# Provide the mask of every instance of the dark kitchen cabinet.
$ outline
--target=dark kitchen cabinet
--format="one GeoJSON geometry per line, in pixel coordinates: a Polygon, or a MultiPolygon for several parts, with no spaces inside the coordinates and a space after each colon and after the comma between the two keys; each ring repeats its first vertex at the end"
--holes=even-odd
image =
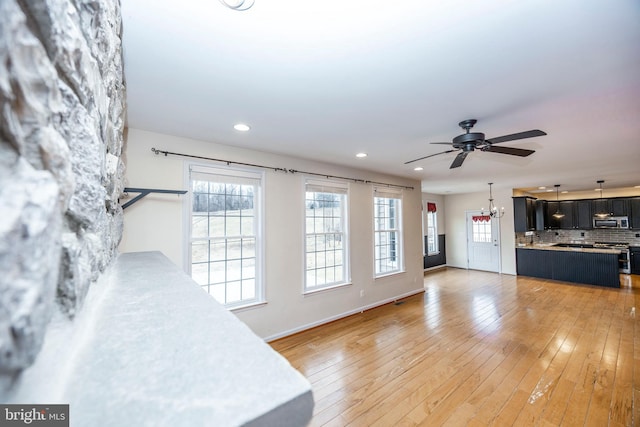
{"type": "Polygon", "coordinates": [[[536,229],[536,218],[535,199],[530,197],[513,197],[514,211],[514,228],[515,232],[522,232],[531,231],[536,229]]]}
{"type": "Polygon", "coordinates": [[[592,204],[591,200],[579,200],[575,202],[575,212],[576,228],[586,230],[594,228],[593,227],[592,217],[593,218],[592,204]]]}
{"type": "Polygon", "coordinates": [[[590,199],[557,201],[538,200],[534,201],[535,209],[535,230],[542,231],[552,229],[575,229],[588,230],[593,229],[593,217],[599,213],[604,213],[609,216],[629,216],[630,228],[640,229],[640,196],[632,198],[590,199]],[[563,213],[564,217],[559,219],[552,216],[559,211],[563,213]]]}
{"type": "Polygon", "coordinates": [[[640,274],[640,247],[630,247],[630,266],[631,274],[640,274]]]}
{"type": "Polygon", "coordinates": [[[640,197],[638,198],[633,198],[629,199],[629,208],[630,212],[629,216],[630,222],[630,227],[634,229],[640,229],[640,197]]]}
{"type": "Polygon", "coordinates": [[[620,288],[620,283],[618,261],[618,255],[610,253],[598,253],[567,250],[567,251],[516,248],[516,262],[517,274],[521,275],[563,281],[620,288]]]}
{"type": "Polygon", "coordinates": [[[627,216],[629,213],[629,199],[623,198],[625,199],[619,198],[621,199],[611,199],[610,202],[611,214],[614,216],[627,216]]]}
{"type": "Polygon", "coordinates": [[[612,199],[593,199],[593,211],[594,215],[598,213],[607,213],[611,216],[628,216],[630,213],[630,200],[627,198],[616,198],[612,199]]]}
{"type": "Polygon", "coordinates": [[[574,217],[575,205],[575,201],[547,201],[546,204],[544,218],[545,220],[544,225],[544,229],[571,229],[575,228],[575,221],[574,217]],[[553,216],[558,212],[559,212],[565,215],[561,218],[557,218],[553,216]]]}
{"type": "Polygon", "coordinates": [[[592,207],[593,213],[594,215],[599,214],[611,214],[611,210],[610,201],[609,199],[594,199],[596,200],[592,200],[592,207]]]}
{"type": "Polygon", "coordinates": [[[559,211],[565,215],[560,220],[560,229],[571,229],[576,228],[575,223],[575,214],[574,210],[575,206],[575,201],[560,201],[559,204],[559,211]]]}
{"type": "Polygon", "coordinates": [[[553,216],[557,211],[560,207],[559,202],[555,201],[547,201],[546,208],[546,215],[545,229],[561,229],[561,221],[553,216]]]}
{"type": "Polygon", "coordinates": [[[548,220],[547,217],[547,200],[538,200],[535,202],[536,210],[536,231],[544,231],[547,227],[548,220]]]}

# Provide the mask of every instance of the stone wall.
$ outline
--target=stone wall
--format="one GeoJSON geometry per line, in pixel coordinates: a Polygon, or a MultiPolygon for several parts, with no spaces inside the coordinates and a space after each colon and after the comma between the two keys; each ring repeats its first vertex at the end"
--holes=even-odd
{"type": "Polygon", "coordinates": [[[48,322],[56,309],[72,318],[81,307],[89,286],[114,258],[122,233],[122,210],[118,204],[124,181],[124,165],[122,161],[125,99],[121,47],[120,1],[80,0],[0,0],[0,396],[10,390],[21,371],[33,363],[41,347],[48,322]]]}

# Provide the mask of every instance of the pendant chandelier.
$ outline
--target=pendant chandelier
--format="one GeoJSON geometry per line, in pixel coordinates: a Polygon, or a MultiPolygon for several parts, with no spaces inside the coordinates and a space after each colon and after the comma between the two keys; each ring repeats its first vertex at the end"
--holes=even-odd
{"type": "MultiPolygon", "coordinates": [[[[596,217],[601,218],[605,218],[609,216],[609,212],[603,211],[599,212],[596,212],[595,215],[596,217]]],[[[602,180],[598,180],[597,182],[599,185],[600,196],[600,200],[602,200],[603,196],[603,191],[602,184],[606,181],[602,180]]]]}
{"type": "Polygon", "coordinates": [[[559,202],[559,198],[558,193],[560,185],[561,184],[555,184],[554,186],[556,189],[556,201],[558,202],[558,206],[556,211],[552,216],[557,219],[560,219],[564,217],[565,215],[561,212],[559,202]]]}
{"type": "MultiPolygon", "coordinates": [[[[492,196],[492,184],[494,183],[488,183],[488,184],[490,188],[489,207],[489,216],[492,218],[501,218],[504,214],[504,208],[503,206],[499,212],[498,209],[494,204],[493,202],[494,200],[492,196]]],[[[481,215],[484,215],[484,208],[481,208],[481,215]]]]}

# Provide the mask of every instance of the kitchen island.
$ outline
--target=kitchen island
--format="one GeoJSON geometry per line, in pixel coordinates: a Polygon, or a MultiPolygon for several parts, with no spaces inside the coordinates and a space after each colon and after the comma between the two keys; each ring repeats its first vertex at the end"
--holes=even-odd
{"type": "Polygon", "coordinates": [[[583,247],[575,245],[569,247],[551,244],[534,244],[532,245],[520,246],[516,248],[517,274],[527,276],[569,282],[620,288],[618,257],[621,251],[616,249],[583,247]]]}

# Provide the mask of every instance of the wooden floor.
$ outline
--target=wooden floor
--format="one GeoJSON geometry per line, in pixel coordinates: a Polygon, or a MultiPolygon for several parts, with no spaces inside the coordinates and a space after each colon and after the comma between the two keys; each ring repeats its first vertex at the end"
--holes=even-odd
{"type": "Polygon", "coordinates": [[[405,425],[498,426],[640,426],[640,330],[635,312],[640,300],[640,276],[622,276],[623,288],[615,289],[579,285],[459,269],[445,269],[425,275],[425,293],[272,342],[272,346],[289,360],[312,384],[316,404],[311,426],[400,426],[405,425]]]}

